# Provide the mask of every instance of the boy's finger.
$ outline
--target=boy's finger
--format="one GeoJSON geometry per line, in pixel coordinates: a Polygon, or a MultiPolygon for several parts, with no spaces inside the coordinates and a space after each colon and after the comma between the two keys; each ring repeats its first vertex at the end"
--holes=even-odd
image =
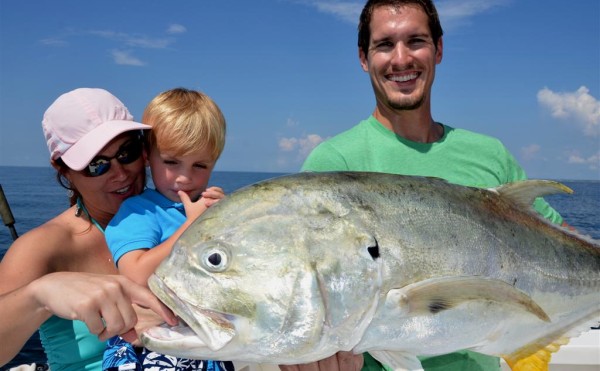
{"type": "Polygon", "coordinates": [[[191,203],[191,200],[189,196],[186,192],[182,191],[178,191],[178,194],[183,204],[187,204],[191,203]]]}

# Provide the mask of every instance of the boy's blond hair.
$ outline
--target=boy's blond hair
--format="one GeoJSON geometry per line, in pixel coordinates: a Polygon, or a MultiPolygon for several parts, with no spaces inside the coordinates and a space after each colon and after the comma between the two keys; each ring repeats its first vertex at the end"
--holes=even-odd
{"type": "Polygon", "coordinates": [[[200,150],[208,150],[212,155],[214,162],[218,159],[223,150],[225,142],[226,126],[225,119],[220,109],[212,99],[201,92],[182,88],[176,88],[164,92],[156,96],[145,109],[142,118],[142,122],[153,127],[148,138],[150,150],[155,147],[162,152],[168,152],[176,156],[184,156],[200,150]]]}

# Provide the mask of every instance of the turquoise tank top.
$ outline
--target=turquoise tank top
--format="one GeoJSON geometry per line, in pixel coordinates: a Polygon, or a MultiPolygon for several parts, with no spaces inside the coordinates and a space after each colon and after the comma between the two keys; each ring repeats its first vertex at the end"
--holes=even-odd
{"type": "Polygon", "coordinates": [[[48,363],[52,371],[101,371],[103,354],[106,346],[106,342],[98,340],[97,336],[90,333],[85,323],[77,320],[73,321],[60,318],[56,316],[53,316],[43,323],[39,330],[41,341],[48,359],[48,363]]]}

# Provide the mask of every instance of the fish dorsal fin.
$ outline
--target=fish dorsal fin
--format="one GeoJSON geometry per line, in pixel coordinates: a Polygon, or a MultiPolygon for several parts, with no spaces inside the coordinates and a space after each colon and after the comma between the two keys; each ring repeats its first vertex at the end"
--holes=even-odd
{"type": "Polygon", "coordinates": [[[547,195],[561,193],[565,193],[572,194],[573,190],[561,183],[555,181],[545,180],[525,180],[506,184],[494,188],[490,188],[490,190],[497,193],[506,198],[507,198],[520,205],[530,208],[537,197],[541,197],[547,195]]]}
{"type": "Polygon", "coordinates": [[[534,353],[528,355],[523,358],[523,351],[516,352],[508,356],[503,357],[511,369],[513,371],[548,371],[549,369],[548,365],[551,359],[551,355],[559,350],[561,346],[567,344],[569,339],[564,337],[538,350],[534,353]]]}
{"type": "Polygon", "coordinates": [[[434,313],[453,308],[464,302],[474,300],[483,300],[515,305],[536,316],[542,321],[549,322],[549,318],[542,308],[526,294],[504,281],[480,276],[451,276],[447,277],[438,277],[418,282],[396,290],[390,290],[388,297],[403,301],[396,304],[408,308],[408,312],[413,314],[434,313]]]}

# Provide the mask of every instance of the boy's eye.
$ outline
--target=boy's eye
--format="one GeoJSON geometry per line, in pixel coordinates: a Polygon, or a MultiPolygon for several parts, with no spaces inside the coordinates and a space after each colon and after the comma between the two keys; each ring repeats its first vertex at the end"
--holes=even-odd
{"type": "Polygon", "coordinates": [[[205,169],[207,168],[207,165],[203,164],[195,164],[194,166],[198,168],[205,169]]]}
{"type": "Polygon", "coordinates": [[[170,160],[166,159],[162,161],[164,162],[162,163],[169,165],[174,165],[178,163],[174,160],[170,160]]]}

